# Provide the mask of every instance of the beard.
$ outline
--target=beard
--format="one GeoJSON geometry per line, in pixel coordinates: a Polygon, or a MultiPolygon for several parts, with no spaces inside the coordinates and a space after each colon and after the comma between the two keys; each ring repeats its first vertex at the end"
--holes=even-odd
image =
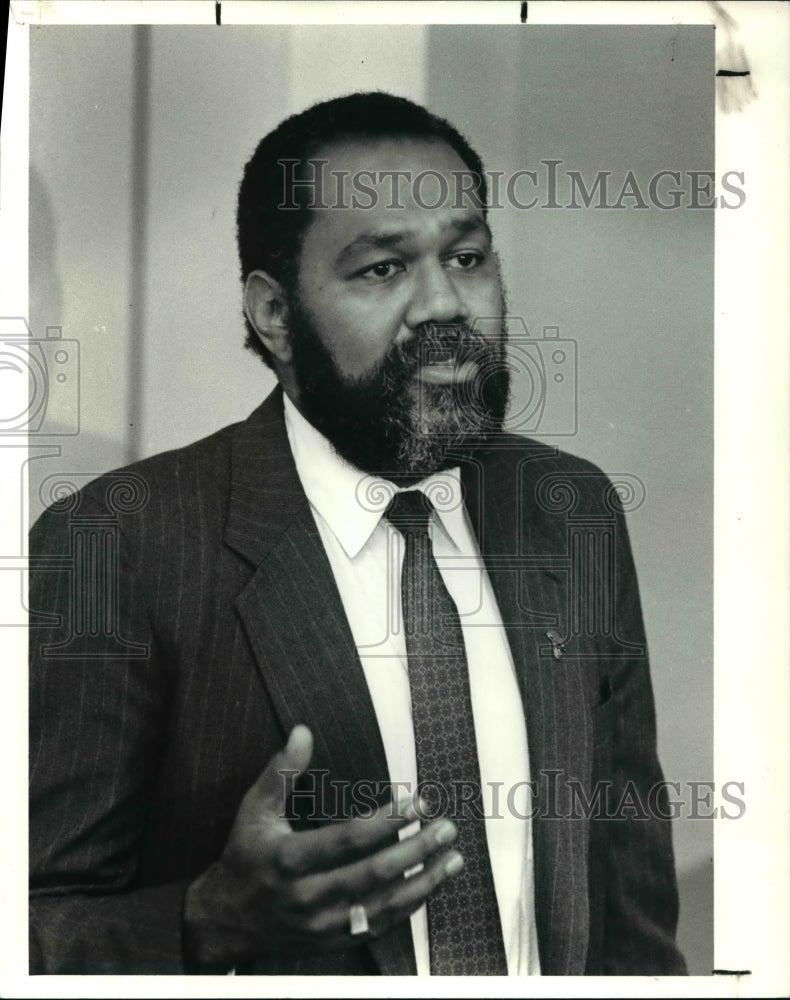
{"type": "MultiPolygon", "coordinates": [[[[341,374],[332,355],[322,341],[314,323],[294,293],[289,304],[289,327],[291,334],[293,365],[299,393],[299,408],[310,423],[326,437],[340,456],[362,471],[400,483],[417,480],[456,464],[476,445],[480,445],[502,430],[510,392],[510,373],[506,358],[506,333],[503,321],[493,338],[465,325],[424,324],[407,343],[393,344],[384,358],[364,376],[353,380],[341,374]],[[437,382],[422,380],[417,376],[422,365],[433,362],[458,372],[462,366],[474,365],[472,376],[437,382]]],[[[506,315],[503,301],[501,315],[506,315]]]]}

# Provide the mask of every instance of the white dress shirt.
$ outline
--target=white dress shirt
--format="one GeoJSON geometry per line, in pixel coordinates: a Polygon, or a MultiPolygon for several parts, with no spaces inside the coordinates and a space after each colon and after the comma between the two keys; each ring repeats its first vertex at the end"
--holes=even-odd
{"type": "MultiPolygon", "coordinates": [[[[430,497],[435,509],[430,523],[434,554],[446,587],[458,609],[467,656],[471,696],[485,812],[486,834],[510,975],[539,975],[540,971],[534,915],[534,886],[532,842],[528,786],[529,770],[524,713],[509,645],[492,589],[463,502],[458,468],[431,476],[414,486],[430,497]]],[[[380,730],[391,782],[399,782],[397,798],[417,788],[417,775],[405,639],[401,622],[401,571],[404,549],[400,535],[382,516],[396,488],[391,482],[365,474],[342,459],[285,395],[285,421],[292,453],[335,579],[365,675],[380,730]]],[[[418,974],[427,975],[430,969],[426,906],[411,917],[418,974]]],[[[417,832],[415,823],[404,834],[417,832]]]]}

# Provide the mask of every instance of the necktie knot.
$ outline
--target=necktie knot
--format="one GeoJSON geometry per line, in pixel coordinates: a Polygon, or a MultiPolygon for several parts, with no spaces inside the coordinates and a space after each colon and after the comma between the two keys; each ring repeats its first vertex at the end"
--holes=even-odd
{"type": "Polygon", "coordinates": [[[390,502],[384,515],[402,534],[427,532],[428,523],[433,509],[431,502],[427,496],[419,490],[409,490],[396,493],[390,502]]]}

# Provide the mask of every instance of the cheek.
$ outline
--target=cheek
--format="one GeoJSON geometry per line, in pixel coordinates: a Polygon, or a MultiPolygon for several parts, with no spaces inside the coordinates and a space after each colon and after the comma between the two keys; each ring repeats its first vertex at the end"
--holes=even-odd
{"type": "Polygon", "coordinates": [[[495,317],[498,319],[504,316],[505,305],[503,299],[502,291],[498,282],[492,281],[480,290],[475,303],[477,316],[495,317]]]}
{"type": "Polygon", "coordinates": [[[307,267],[302,269],[298,290],[301,303],[314,329],[332,356],[340,374],[350,378],[362,377],[378,364],[386,354],[398,333],[400,322],[399,315],[391,306],[387,307],[373,296],[354,295],[342,284],[316,269],[307,267]]]}
{"type": "Polygon", "coordinates": [[[380,307],[363,307],[358,304],[334,301],[325,312],[325,320],[322,325],[326,331],[326,342],[341,373],[352,378],[358,378],[367,374],[386,356],[398,334],[400,327],[400,319],[380,307]]]}

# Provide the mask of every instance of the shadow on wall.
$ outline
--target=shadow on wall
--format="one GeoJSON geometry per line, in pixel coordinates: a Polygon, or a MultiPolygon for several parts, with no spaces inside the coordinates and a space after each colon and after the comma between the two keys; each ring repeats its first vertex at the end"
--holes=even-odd
{"type": "MultiPolygon", "coordinates": [[[[29,524],[32,525],[46,506],[69,489],[70,482],[75,490],[102,473],[124,463],[124,443],[86,426],[84,372],[87,349],[97,344],[79,328],[80,355],[73,358],[69,368],[66,389],[48,381],[44,384],[31,378],[31,407],[38,415],[38,430],[32,430],[30,438],[30,459],[26,469],[29,507],[29,524]]],[[[29,233],[30,253],[29,324],[33,339],[45,339],[47,326],[60,326],[68,348],[75,333],[74,326],[65,315],[64,290],[58,256],[59,240],[56,215],[48,187],[40,171],[31,163],[29,178],[29,233]]],[[[25,478],[20,467],[19,491],[24,492],[25,478]]],[[[47,358],[52,351],[44,351],[47,358]]]]}
{"type": "Polygon", "coordinates": [[[678,931],[678,944],[686,958],[689,974],[694,975],[710,975],[713,967],[713,928],[711,918],[713,911],[713,859],[678,873],[680,902],[680,911],[678,931]]]}
{"type": "MultiPolygon", "coordinates": [[[[29,173],[29,237],[30,251],[29,274],[29,318],[31,325],[42,320],[49,324],[59,322],[63,314],[63,301],[62,286],[57,265],[57,236],[52,199],[41,174],[31,162],[29,173]]],[[[43,334],[43,330],[35,333],[43,334]]]]}

